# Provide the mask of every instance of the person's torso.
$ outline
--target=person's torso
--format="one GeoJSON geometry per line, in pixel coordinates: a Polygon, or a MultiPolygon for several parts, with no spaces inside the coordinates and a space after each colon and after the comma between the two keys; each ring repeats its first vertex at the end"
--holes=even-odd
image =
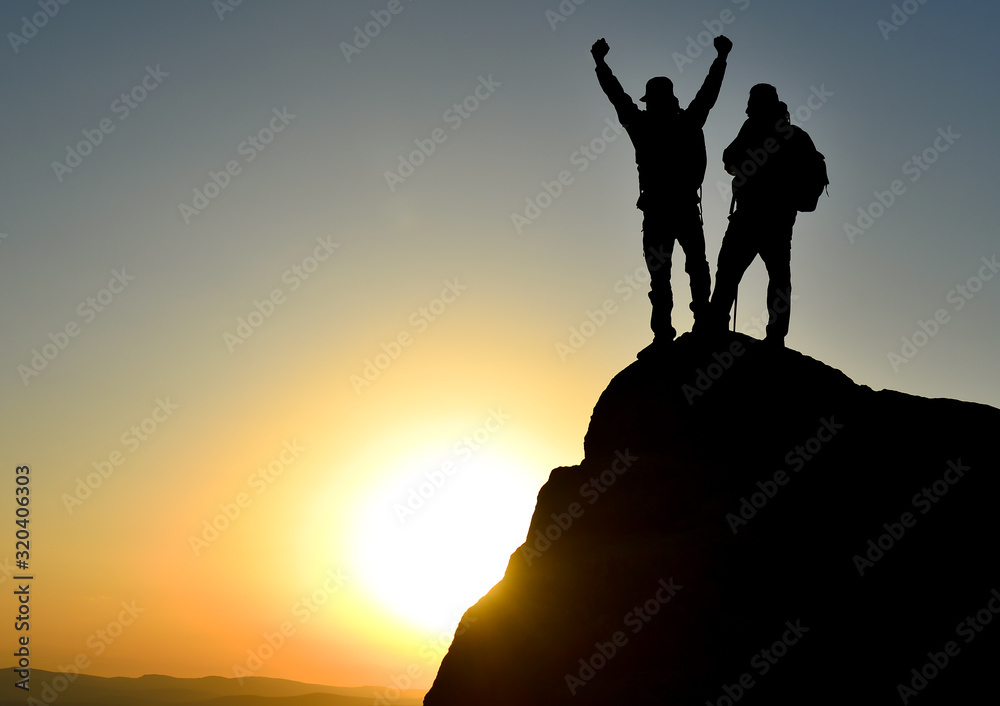
{"type": "Polygon", "coordinates": [[[704,179],[707,165],[706,147],[703,131],[688,118],[684,110],[671,117],[651,116],[648,111],[642,111],[634,122],[626,128],[634,145],[640,188],[643,193],[652,192],[659,198],[684,201],[697,196],[697,191],[704,179]]]}

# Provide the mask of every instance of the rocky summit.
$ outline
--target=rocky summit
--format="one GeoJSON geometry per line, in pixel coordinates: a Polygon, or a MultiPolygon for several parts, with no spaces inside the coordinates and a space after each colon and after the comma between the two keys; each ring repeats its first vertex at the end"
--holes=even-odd
{"type": "Polygon", "coordinates": [[[996,553],[1000,411],[984,405],[869,389],[817,360],[737,334],[709,338],[687,335],[626,367],[612,380],[595,405],[580,465],[556,468],[540,491],[525,542],[512,555],[503,580],[466,613],[425,702],[426,706],[597,704],[658,704],[684,706],[751,704],[977,704],[985,694],[993,694],[1000,655],[1000,572],[996,553]]]}

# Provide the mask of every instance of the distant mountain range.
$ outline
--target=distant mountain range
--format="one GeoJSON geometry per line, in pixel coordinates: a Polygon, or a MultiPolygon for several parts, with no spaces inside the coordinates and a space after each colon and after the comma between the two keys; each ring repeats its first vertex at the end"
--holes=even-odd
{"type": "Polygon", "coordinates": [[[27,692],[14,686],[16,679],[11,667],[2,670],[5,677],[0,685],[0,706],[24,706],[32,696],[38,703],[80,706],[172,706],[176,704],[196,704],[210,706],[370,706],[380,697],[391,706],[419,706],[425,692],[418,690],[397,690],[386,687],[369,686],[348,688],[302,683],[289,680],[258,677],[244,678],[242,686],[236,679],[213,676],[198,678],[178,678],[161,675],[146,675],[136,678],[79,675],[67,685],[63,674],[34,668],[31,673],[31,691],[27,692]]]}

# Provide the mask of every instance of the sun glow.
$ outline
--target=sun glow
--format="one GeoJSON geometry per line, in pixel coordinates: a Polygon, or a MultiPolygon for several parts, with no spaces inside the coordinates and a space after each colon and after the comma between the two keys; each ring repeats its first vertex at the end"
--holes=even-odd
{"type": "Polygon", "coordinates": [[[453,626],[464,612],[502,578],[510,556],[525,539],[538,484],[520,470],[520,465],[497,453],[482,452],[445,474],[433,460],[395,474],[359,509],[354,537],[355,565],[367,590],[393,612],[408,621],[426,628],[453,626]]]}

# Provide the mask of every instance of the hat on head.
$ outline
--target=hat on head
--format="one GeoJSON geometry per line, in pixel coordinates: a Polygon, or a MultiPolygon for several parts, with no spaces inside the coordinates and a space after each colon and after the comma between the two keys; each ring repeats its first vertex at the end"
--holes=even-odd
{"type": "Polygon", "coordinates": [[[662,76],[652,78],[647,82],[645,94],[639,100],[645,103],[650,95],[661,96],[673,96],[673,85],[671,79],[662,76]]]}
{"type": "Polygon", "coordinates": [[[753,86],[750,91],[750,96],[764,103],[777,104],[779,100],[776,88],[772,85],[764,83],[760,83],[753,86]]]}
{"type": "Polygon", "coordinates": [[[777,91],[773,85],[760,83],[753,86],[750,90],[746,113],[750,117],[756,119],[767,119],[783,117],[787,112],[787,106],[779,100],[777,91]]]}

